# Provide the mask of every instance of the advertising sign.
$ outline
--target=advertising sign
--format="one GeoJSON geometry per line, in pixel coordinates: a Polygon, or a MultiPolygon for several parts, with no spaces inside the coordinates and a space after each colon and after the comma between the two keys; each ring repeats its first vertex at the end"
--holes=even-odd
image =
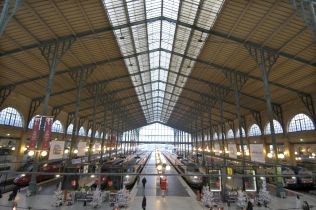
{"type": "Polygon", "coordinates": [[[250,144],[250,156],[252,161],[254,161],[258,162],[265,163],[265,157],[263,151],[264,147],[263,149],[263,144],[250,144]]]}
{"type": "Polygon", "coordinates": [[[42,145],[42,149],[44,150],[48,150],[50,145],[51,136],[51,132],[53,121],[53,117],[45,117],[45,127],[43,140],[42,145]]]}
{"type": "Polygon", "coordinates": [[[220,152],[220,145],[217,143],[214,144],[215,155],[220,155],[219,150],[220,152]]]}
{"type": "Polygon", "coordinates": [[[101,143],[96,142],[96,144],[95,142],[93,149],[94,147],[93,154],[96,154],[100,152],[101,150],[101,143]]]}
{"type": "Polygon", "coordinates": [[[228,148],[229,153],[229,157],[232,158],[237,159],[237,151],[236,144],[228,144],[227,148],[228,148]]]}
{"type": "Polygon", "coordinates": [[[62,159],[63,157],[64,148],[65,142],[63,141],[52,141],[50,147],[49,156],[49,160],[56,159],[62,159]]]}
{"type": "Polygon", "coordinates": [[[40,116],[35,116],[34,119],[32,132],[29,144],[29,148],[30,150],[35,149],[39,133],[40,128],[40,124],[41,118],[40,116]]]}
{"type": "Polygon", "coordinates": [[[78,145],[78,151],[77,156],[85,156],[86,150],[86,142],[79,142],[78,145]]]}

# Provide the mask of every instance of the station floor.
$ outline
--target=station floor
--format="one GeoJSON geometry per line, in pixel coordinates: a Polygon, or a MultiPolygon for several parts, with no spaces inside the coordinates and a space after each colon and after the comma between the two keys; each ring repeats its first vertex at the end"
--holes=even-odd
{"type": "MultiPolygon", "coordinates": [[[[159,188],[159,177],[151,176],[146,176],[147,182],[145,189],[144,190],[141,181],[137,184],[136,184],[131,192],[131,199],[127,208],[122,208],[119,210],[142,210],[141,205],[144,193],[147,199],[147,205],[146,210],[205,210],[210,208],[203,207],[200,202],[197,201],[194,193],[189,186],[185,183],[181,177],[173,176],[168,177],[168,189],[165,197],[162,196],[159,188]]],[[[17,196],[15,201],[17,202],[17,210],[28,209],[29,206],[33,210],[53,210],[57,209],[64,210],[78,210],[95,209],[88,205],[84,207],[82,202],[77,202],[73,205],[69,206],[55,207],[51,207],[53,191],[57,188],[43,186],[41,191],[37,195],[27,198],[23,190],[17,196]]],[[[295,195],[283,199],[271,196],[272,201],[269,205],[269,208],[259,207],[254,207],[254,210],[262,210],[266,209],[279,210],[295,209],[296,204],[295,195]]],[[[0,210],[12,210],[12,202],[8,201],[9,193],[5,193],[0,200],[0,210]]],[[[154,155],[152,155],[149,160],[142,173],[156,173],[154,155]]],[[[306,195],[301,195],[301,199],[302,201],[306,200],[311,205],[316,207],[316,196],[306,195]]],[[[234,210],[238,209],[234,203],[229,207],[225,205],[223,206],[225,210],[234,210]]],[[[112,210],[114,209],[107,204],[109,203],[104,203],[104,205],[97,209],[112,210]]],[[[169,173],[175,173],[173,167],[169,173]]],[[[141,175],[140,181],[143,177],[141,175]]]]}

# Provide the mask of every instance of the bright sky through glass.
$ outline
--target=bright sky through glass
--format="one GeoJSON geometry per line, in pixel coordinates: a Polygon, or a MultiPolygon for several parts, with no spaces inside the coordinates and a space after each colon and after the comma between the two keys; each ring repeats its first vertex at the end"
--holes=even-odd
{"type": "Polygon", "coordinates": [[[197,58],[208,36],[209,35],[198,30],[192,29],[193,25],[210,31],[222,6],[224,0],[135,0],[130,0],[126,1],[118,0],[103,0],[106,9],[112,26],[119,26],[131,23],[136,23],[138,24],[113,31],[123,56],[129,56],[138,53],[142,55],[134,56],[124,60],[127,68],[130,74],[134,74],[131,78],[148,124],[149,123],[158,121],[166,123],[168,120],[187,80],[194,66],[195,62],[188,58],[197,58]],[[168,18],[185,24],[179,25],[173,21],[168,21],[168,18]],[[186,56],[187,58],[173,54],[172,51],[186,56]]]}

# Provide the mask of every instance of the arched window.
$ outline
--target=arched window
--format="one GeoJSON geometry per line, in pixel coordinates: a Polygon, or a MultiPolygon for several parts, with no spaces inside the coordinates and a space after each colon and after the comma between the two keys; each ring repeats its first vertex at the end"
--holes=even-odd
{"type": "Polygon", "coordinates": [[[234,138],[234,134],[232,129],[230,129],[229,131],[228,129],[227,135],[227,139],[234,138]]]}
{"type": "Polygon", "coordinates": [[[257,124],[253,124],[250,128],[248,134],[248,136],[260,136],[262,134],[260,128],[257,124]]]}
{"type": "Polygon", "coordinates": [[[59,120],[55,120],[52,126],[52,132],[59,133],[63,133],[63,127],[60,121],[59,120]]]}
{"type": "Polygon", "coordinates": [[[104,133],[103,132],[100,134],[100,138],[103,138],[104,133]]]}
{"type": "Polygon", "coordinates": [[[67,129],[67,134],[71,135],[73,133],[73,129],[74,125],[72,124],[70,124],[67,129]]]}
{"type": "Polygon", "coordinates": [[[90,129],[89,128],[87,136],[90,137],[91,137],[92,133],[92,130],[90,129]]]}
{"type": "Polygon", "coordinates": [[[13,126],[18,127],[23,127],[23,121],[22,116],[15,108],[11,107],[8,107],[4,109],[0,112],[0,124],[5,125],[13,126]]]}
{"type": "Polygon", "coordinates": [[[34,119],[36,117],[33,117],[30,121],[28,125],[28,129],[33,129],[34,119]]]}
{"type": "Polygon", "coordinates": [[[84,127],[81,127],[79,130],[79,131],[78,135],[81,136],[85,136],[85,131],[84,127]]]}
{"type": "Polygon", "coordinates": [[[95,133],[95,138],[99,138],[99,132],[97,130],[95,133]]]}
{"type": "MultiPolygon", "coordinates": [[[[281,125],[277,120],[273,120],[274,129],[276,134],[281,133],[283,133],[283,130],[281,125]]],[[[271,134],[270,123],[267,123],[264,130],[264,134],[267,135],[271,134]]]]}
{"type": "Polygon", "coordinates": [[[213,140],[218,140],[218,134],[215,132],[213,136],[213,140]]]}
{"type": "MultiPolygon", "coordinates": [[[[239,127],[236,132],[236,138],[239,138],[240,136],[240,132],[239,127]]],[[[242,129],[242,137],[246,137],[245,131],[244,128],[240,128],[242,129]]]]}
{"type": "Polygon", "coordinates": [[[295,115],[290,121],[288,129],[288,132],[294,132],[308,130],[314,130],[315,128],[315,127],[311,119],[306,115],[302,113],[295,115]]]}

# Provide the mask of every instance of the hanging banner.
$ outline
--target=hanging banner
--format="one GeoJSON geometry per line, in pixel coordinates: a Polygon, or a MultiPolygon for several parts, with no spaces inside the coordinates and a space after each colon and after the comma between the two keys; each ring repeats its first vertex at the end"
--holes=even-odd
{"type": "Polygon", "coordinates": [[[77,156],[85,156],[86,152],[86,142],[79,142],[77,148],[78,146],[78,151],[77,156]]]}
{"type": "Polygon", "coordinates": [[[45,124],[44,135],[42,145],[42,150],[48,150],[50,145],[51,135],[52,126],[53,122],[53,117],[45,117],[45,124]]]}
{"type": "Polygon", "coordinates": [[[62,159],[63,157],[64,148],[65,142],[63,141],[52,141],[50,147],[49,156],[49,160],[54,159],[62,159]]]}
{"type": "Polygon", "coordinates": [[[40,128],[40,124],[41,118],[40,116],[35,116],[34,119],[32,132],[29,144],[29,149],[31,150],[35,149],[39,133],[40,128]]]}
{"type": "Polygon", "coordinates": [[[229,153],[229,157],[232,158],[237,159],[237,151],[236,144],[228,144],[227,148],[228,148],[229,153]]]}
{"type": "Polygon", "coordinates": [[[254,161],[258,162],[265,163],[265,157],[263,151],[264,149],[263,144],[250,144],[250,156],[252,161],[254,161]]]}
{"type": "Polygon", "coordinates": [[[215,155],[220,155],[220,151],[219,153],[220,149],[220,145],[217,143],[214,144],[215,155]]]}

